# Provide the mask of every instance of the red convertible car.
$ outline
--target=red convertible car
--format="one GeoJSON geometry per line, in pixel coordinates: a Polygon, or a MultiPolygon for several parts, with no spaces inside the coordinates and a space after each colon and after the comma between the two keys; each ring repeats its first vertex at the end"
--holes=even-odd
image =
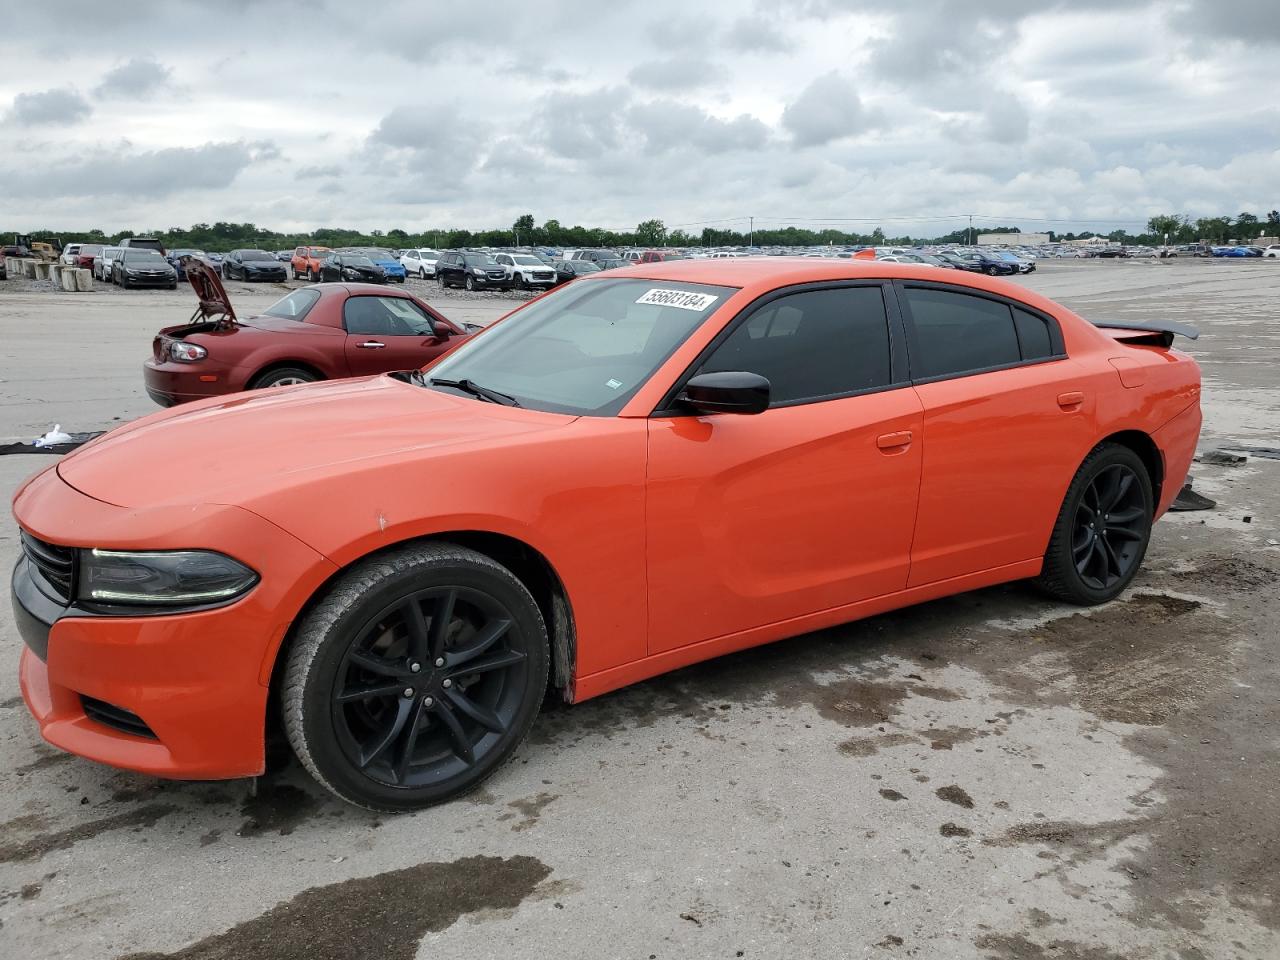
{"type": "Polygon", "coordinates": [[[186,257],[183,262],[199,304],[189,323],[162,329],[153,340],[152,355],[144,364],[145,386],[152,399],[164,406],[246,390],[420,368],[448,351],[481,327],[474,325],[458,326],[409,293],[368,284],[330,283],[294,290],[258,315],[243,320],[236,315],[216,270],[196,257],[186,257]]]}
{"type": "Polygon", "coordinates": [[[650,263],[593,274],[529,302],[426,370],[212,399],[142,418],[82,447],[17,490],[13,506],[24,550],[13,573],[14,616],[24,643],[20,688],[47,742],[118,767],[176,778],[234,778],[263,772],[267,724],[278,721],[306,768],[335,795],[374,809],[409,809],[459,796],[492,775],[525,739],[549,689],[575,702],[708,658],[966,590],[1032,577],[1052,596],[1077,604],[1107,603],[1127,587],[1141,566],[1154,525],[1182,487],[1201,427],[1199,366],[1171,346],[1178,324],[1093,323],[1015,284],[971,273],[872,261],[745,258],[650,263]]]}

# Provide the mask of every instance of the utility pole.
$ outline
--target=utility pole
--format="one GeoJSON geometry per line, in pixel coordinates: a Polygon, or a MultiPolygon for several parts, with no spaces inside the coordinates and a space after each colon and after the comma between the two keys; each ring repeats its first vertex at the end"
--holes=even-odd
{"type": "Polygon", "coordinates": [[[749,227],[749,248],[754,246],[753,238],[754,234],[754,217],[752,216],[748,218],[750,222],[749,227]]]}
{"type": "Polygon", "coordinates": [[[969,226],[968,230],[969,238],[969,245],[973,246],[976,239],[973,234],[973,214],[969,215],[969,226]]]}

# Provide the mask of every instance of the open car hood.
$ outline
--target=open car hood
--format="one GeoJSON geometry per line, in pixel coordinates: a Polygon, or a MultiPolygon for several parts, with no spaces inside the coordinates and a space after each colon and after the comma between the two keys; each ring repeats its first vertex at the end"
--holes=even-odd
{"type": "Polygon", "coordinates": [[[238,321],[226,291],[217,272],[207,260],[190,255],[180,257],[187,278],[196,294],[198,303],[196,311],[189,322],[193,323],[203,320],[214,320],[218,326],[234,326],[238,321]]]}

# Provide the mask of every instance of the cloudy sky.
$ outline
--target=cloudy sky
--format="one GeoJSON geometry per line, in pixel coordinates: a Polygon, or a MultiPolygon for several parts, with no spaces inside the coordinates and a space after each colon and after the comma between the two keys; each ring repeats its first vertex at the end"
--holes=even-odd
{"type": "Polygon", "coordinates": [[[942,0],[635,0],[591,3],[325,2],[94,2],[7,3],[0,33],[0,228],[161,228],[201,221],[251,221],[274,229],[504,227],[523,212],[572,224],[626,228],[654,216],[673,226],[755,216],[757,225],[853,223],[857,218],[919,234],[954,230],[963,214],[1035,227],[1138,226],[1152,213],[1232,214],[1280,207],[1280,103],[1274,69],[1280,55],[1280,1],[1262,0],[1041,0],[965,3],[942,0]]]}

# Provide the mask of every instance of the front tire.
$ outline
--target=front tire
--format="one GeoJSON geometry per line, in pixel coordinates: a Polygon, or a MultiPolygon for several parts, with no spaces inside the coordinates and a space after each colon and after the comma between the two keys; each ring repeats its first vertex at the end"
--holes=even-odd
{"type": "Polygon", "coordinates": [[[1154,499],[1150,476],[1142,459],[1130,448],[1110,442],[1097,446],[1084,461],[1070,485],[1054,527],[1037,585],[1056,599],[1079,605],[1095,605],[1111,601],[1127,588],[1139,570],[1149,542],[1154,516],[1154,499]]]}
{"type": "Polygon", "coordinates": [[[483,554],[445,542],[404,546],[358,563],[338,580],[301,622],[285,665],[282,700],[286,734],[296,754],[315,779],[341,799],[370,809],[392,811],[414,809],[453,799],[476,788],[508,759],[524,740],[538,712],[546,686],[549,656],[547,632],[534,597],[511,572],[483,554]]]}
{"type": "Polygon", "coordinates": [[[469,292],[474,292],[475,288],[474,278],[469,275],[464,279],[464,289],[469,292]]]}
{"type": "Polygon", "coordinates": [[[426,274],[425,268],[420,268],[419,273],[419,279],[422,281],[426,281],[427,277],[427,272],[426,274]]]}

